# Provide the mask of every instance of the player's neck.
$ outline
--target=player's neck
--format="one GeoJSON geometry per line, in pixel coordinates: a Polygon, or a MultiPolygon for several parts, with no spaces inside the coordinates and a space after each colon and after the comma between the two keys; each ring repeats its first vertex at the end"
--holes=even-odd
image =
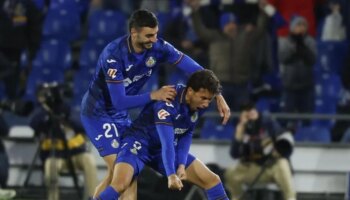
{"type": "Polygon", "coordinates": [[[135,40],[131,40],[131,44],[134,52],[137,53],[142,53],[145,49],[140,45],[135,42],[133,41],[135,40]]]}

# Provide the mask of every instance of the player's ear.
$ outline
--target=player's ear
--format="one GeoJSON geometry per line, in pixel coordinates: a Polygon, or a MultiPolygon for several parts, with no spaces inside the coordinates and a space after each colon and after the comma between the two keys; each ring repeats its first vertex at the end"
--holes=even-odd
{"type": "Polygon", "coordinates": [[[190,88],[189,86],[187,90],[189,95],[193,95],[194,91],[191,87],[190,88]]]}
{"type": "Polygon", "coordinates": [[[130,31],[131,36],[135,36],[137,33],[137,32],[136,28],[131,28],[130,31]]]}

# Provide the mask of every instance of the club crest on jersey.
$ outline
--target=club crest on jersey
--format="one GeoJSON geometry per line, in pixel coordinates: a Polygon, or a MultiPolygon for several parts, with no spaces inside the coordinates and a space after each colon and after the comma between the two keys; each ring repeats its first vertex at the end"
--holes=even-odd
{"type": "Polygon", "coordinates": [[[118,148],[119,146],[119,142],[115,139],[113,139],[111,143],[111,146],[114,148],[118,148]]]}
{"type": "Polygon", "coordinates": [[[165,111],[167,110],[162,109],[160,110],[159,110],[157,114],[159,119],[163,120],[167,118],[166,117],[170,115],[169,112],[165,111]]]}
{"type": "Polygon", "coordinates": [[[145,63],[147,67],[153,67],[156,63],[156,61],[154,57],[151,56],[147,58],[145,63]]]}
{"type": "Polygon", "coordinates": [[[107,72],[108,76],[114,79],[116,77],[117,69],[115,69],[109,68],[107,72]]]}
{"type": "Polygon", "coordinates": [[[198,118],[198,112],[195,112],[191,117],[191,122],[196,122],[198,118]]]}

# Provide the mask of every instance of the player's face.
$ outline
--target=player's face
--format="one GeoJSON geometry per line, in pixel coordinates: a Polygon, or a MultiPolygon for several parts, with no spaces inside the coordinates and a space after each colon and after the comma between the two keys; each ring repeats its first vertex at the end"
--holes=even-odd
{"type": "Polygon", "coordinates": [[[197,92],[192,89],[193,88],[188,88],[188,90],[186,94],[186,101],[189,106],[191,110],[191,111],[195,111],[199,109],[203,109],[208,107],[214,96],[214,95],[207,90],[202,88],[197,91],[197,92]]]}
{"type": "Polygon", "coordinates": [[[136,44],[138,48],[144,49],[148,49],[152,48],[154,42],[155,43],[157,40],[158,26],[154,27],[156,28],[144,27],[143,27],[137,31],[136,30],[135,37],[135,44],[136,44]]]}

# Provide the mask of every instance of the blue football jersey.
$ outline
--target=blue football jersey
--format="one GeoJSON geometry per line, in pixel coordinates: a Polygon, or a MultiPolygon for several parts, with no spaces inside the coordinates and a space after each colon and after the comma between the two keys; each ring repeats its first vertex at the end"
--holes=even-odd
{"type": "Polygon", "coordinates": [[[152,48],[146,50],[141,53],[135,53],[132,47],[130,37],[127,35],[117,39],[108,44],[102,52],[98,60],[95,73],[93,77],[88,90],[83,98],[82,105],[82,114],[89,116],[104,117],[111,117],[115,119],[127,119],[128,117],[126,109],[120,109],[113,107],[111,99],[111,95],[119,95],[117,94],[110,94],[108,88],[107,83],[117,83],[124,84],[126,95],[136,95],[150,77],[159,67],[161,63],[165,63],[176,64],[183,58],[184,54],[176,49],[169,43],[161,39],[154,43],[152,48]]]}
{"type": "Polygon", "coordinates": [[[157,132],[156,125],[161,124],[168,125],[173,127],[175,136],[174,145],[176,145],[178,138],[183,136],[186,134],[191,134],[200,116],[204,113],[205,109],[200,109],[192,113],[185,101],[185,97],[186,87],[182,85],[176,85],[177,96],[173,102],[169,103],[162,101],[155,101],[148,104],[143,109],[138,117],[127,130],[124,134],[123,138],[124,137],[132,136],[138,140],[142,141],[143,145],[147,146],[149,149],[153,149],[155,151],[160,150],[161,144],[159,136],[157,132]]]}

